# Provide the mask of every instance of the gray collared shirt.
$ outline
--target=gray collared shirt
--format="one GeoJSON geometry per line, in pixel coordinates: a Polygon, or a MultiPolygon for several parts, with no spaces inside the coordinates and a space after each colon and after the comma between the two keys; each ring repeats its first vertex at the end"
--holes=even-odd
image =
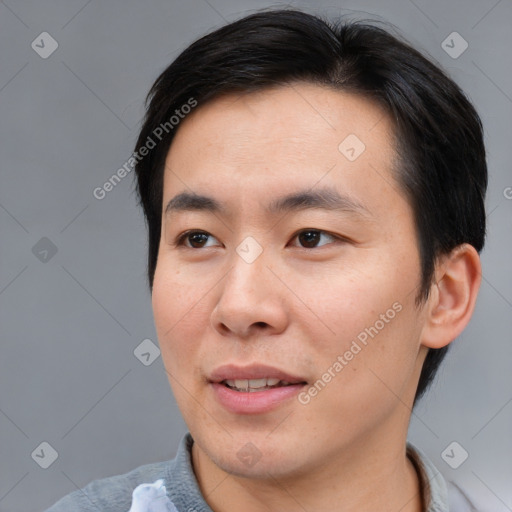
{"type": "MultiPolygon", "coordinates": [[[[144,483],[152,483],[159,479],[163,479],[168,497],[179,512],[212,512],[201,493],[193,469],[191,459],[191,448],[194,440],[188,432],[181,440],[175,459],[140,466],[130,472],[93,481],[83,488],[73,492],[62,498],[45,512],[128,512],[132,504],[132,493],[137,486],[144,483]]],[[[418,473],[422,492],[423,509],[427,512],[477,512],[456,486],[448,484],[426,455],[408,442],[407,453],[418,473]]]]}

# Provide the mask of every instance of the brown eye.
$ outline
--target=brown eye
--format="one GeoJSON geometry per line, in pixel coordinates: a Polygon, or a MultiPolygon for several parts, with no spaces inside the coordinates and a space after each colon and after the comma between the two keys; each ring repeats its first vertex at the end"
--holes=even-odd
{"type": "Polygon", "coordinates": [[[208,233],[200,231],[189,231],[179,236],[176,245],[182,245],[186,247],[197,249],[214,245],[209,243],[209,239],[216,240],[215,237],[213,237],[208,233]]]}
{"type": "MultiPolygon", "coordinates": [[[[322,239],[322,237],[326,237],[332,241],[337,238],[321,230],[313,229],[309,229],[301,231],[301,232],[295,236],[299,241],[300,245],[305,248],[313,248],[317,247],[319,243],[322,239]]],[[[320,245],[326,245],[324,243],[320,245]]]]}
{"type": "Polygon", "coordinates": [[[310,230],[312,231],[305,231],[299,234],[298,238],[301,244],[305,247],[310,248],[316,246],[320,238],[320,234],[318,231],[314,231],[310,230]]]}
{"type": "Polygon", "coordinates": [[[197,232],[195,233],[188,234],[186,238],[190,243],[192,247],[203,247],[206,242],[209,236],[204,233],[197,232]]]}

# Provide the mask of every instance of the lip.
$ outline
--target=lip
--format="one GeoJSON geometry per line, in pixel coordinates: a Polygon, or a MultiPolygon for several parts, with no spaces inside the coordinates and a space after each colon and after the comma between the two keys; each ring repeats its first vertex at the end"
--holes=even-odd
{"type": "Polygon", "coordinates": [[[303,387],[307,384],[306,379],[286,372],[277,368],[261,364],[253,364],[248,366],[224,365],[213,371],[210,376],[209,385],[218,403],[229,412],[237,414],[262,414],[276,409],[297,395],[303,387]],[[290,385],[251,392],[236,391],[225,386],[222,381],[226,380],[249,379],[259,379],[265,377],[274,378],[291,383],[290,385]]]}
{"type": "Polygon", "coordinates": [[[252,392],[242,392],[231,389],[220,383],[209,383],[214,395],[219,404],[229,412],[239,415],[256,414],[263,414],[275,410],[297,395],[306,384],[302,383],[252,392]]]}
{"type": "Polygon", "coordinates": [[[262,364],[253,364],[246,366],[239,366],[230,364],[217,367],[211,374],[209,379],[211,383],[220,383],[225,380],[248,379],[274,378],[294,384],[302,383],[306,382],[306,379],[300,376],[293,375],[274,367],[262,364]]]}

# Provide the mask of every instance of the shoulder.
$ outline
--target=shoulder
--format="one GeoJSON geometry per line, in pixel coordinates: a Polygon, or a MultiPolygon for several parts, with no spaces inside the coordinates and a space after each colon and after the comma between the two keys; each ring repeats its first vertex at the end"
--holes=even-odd
{"type": "Polygon", "coordinates": [[[44,512],[47,512],[118,512],[126,512],[131,508],[133,490],[140,484],[154,481],[160,478],[166,478],[172,461],[164,461],[140,466],[126,473],[92,481],[84,487],[65,496],[44,512]]]}

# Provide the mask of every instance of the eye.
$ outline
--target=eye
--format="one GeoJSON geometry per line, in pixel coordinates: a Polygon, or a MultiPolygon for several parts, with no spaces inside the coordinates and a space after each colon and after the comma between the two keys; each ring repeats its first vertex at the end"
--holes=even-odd
{"type": "MultiPolygon", "coordinates": [[[[293,236],[292,240],[297,239],[299,242],[302,248],[310,249],[323,246],[336,241],[342,241],[341,238],[321,230],[311,228],[302,230],[293,236]]],[[[215,246],[215,240],[218,243],[217,239],[210,234],[204,231],[194,231],[190,230],[178,236],[175,243],[176,246],[184,246],[189,248],[198,249],[215,246]]]]}
{"type": "Polygon", "coordinates": [[[333,241],[341,240],[340,238],[330,234],[324,231],[316,229],[307,229],[301,231],[294,236],[294,239],[297,238],[303,248],[314,248],[320,246],[325,245],[333,241]],[[320,244],[322,240],[327,242],[320,244]]]}
{"type": "Polygon", "coordinates": [[[196,249],[205,247],[214,246],[214,243],[208,243],[208,239],[216,240],[213,236],[206,232],[202,231],[188,231],[180,235],[179,235],[176,241],[176,246],[183,246],[196,249]]]}

